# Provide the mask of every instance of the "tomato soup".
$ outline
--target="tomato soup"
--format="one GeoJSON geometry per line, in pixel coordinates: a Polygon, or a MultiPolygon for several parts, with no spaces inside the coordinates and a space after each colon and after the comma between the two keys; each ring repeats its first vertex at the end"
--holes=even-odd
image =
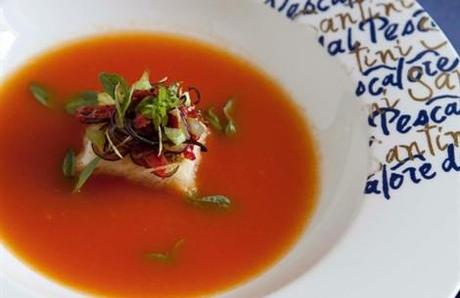
{"type": "Polygon", "coordinates": [[[0,240],[15,254],[39,272],[65,285],[91,294],[115,297],[186,297],[218,293],[246,281],[267,269],[284,255],[303,231],[314,208],[318,187],[318,160],[312,135],[301,113],[280,86],[248,62],[207,44],[185,38],[161,35],[127,33],[86,39],[53,50],[30,61],[0,85],[0,240]],[[196,183],[203,194],[224,194],[232,199],[232,209],[226,212],[195,207],[177,193],[143,186],[118,177],[94,175],[80,193],[72,193],[72,182],[62,176],[61,164],[68,147],[81,149],[84,127],[63,111],[64,103],[75,93],[84,90],[99,90],[98,73],[103,72],[120,73],[132,83],[147,68],[150,72],[150,78],[159,80],[166,76],[172,81],[182,81],[201,90],[201,106],[222,107],[229,97],[235,98],[234,119],[238,132],[231,137],[216,133],[209,135],[206,145],[210,151],[203,153],[196,183]],[[43,107],[33,97],[29,89],[31,82],[38,82],[52,91],[52,108],[43,107]],[[168,251],[176,245],[174,262],[160,262],[145,257],[148,253],[168,251]]]}

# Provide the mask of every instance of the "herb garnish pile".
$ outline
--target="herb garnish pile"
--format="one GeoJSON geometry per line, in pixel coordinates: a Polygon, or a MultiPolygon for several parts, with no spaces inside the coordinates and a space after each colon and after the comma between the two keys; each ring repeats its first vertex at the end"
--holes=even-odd
{"type": "Polygon", "coordinates": [[[176,173],[183,159],[196,160],[194,148],[199,147],[202,152],[207,152],[207,147],[199,141],[207,132],[207,128],[201,116],[201,112],[196,106],[200,100],[200,92],[194,88],[185,89],[180,82],[168,84],[166,79],[152,84],[146,71],[139,80],[129,87],[125,79],[118,74],[101,73],[99,78],[104,88],[104,92],[85,92],[78,96],[66,106],[67,111],[74,114],[81,123],[89,125],[86,132],[86,138],[91,140],[93,152],[100,158],[107,161],[117,161],[128,155],[135,164],[150,170],[155,175],[162,178],[170,177],[176,173]]]}
{"type": "MultiPolygon", "coordinates": [[[[134,163],[147,169],[153,174],[163,179],[173,176],[178,170],[183,159],[196,160],[194,149],[198,147],[202,152],[207,152],[207,148],[201,141],[208,132],[207,123],[215,130],[229,136],[236,135],[236,126],[232,115],[234,107],[234,98],[229,98],[222,110],[225,121],[221,120],[212,107],[203,112],[197,107],[201,98],[199,90],[193,87],[185,88],[180,82],[168,83],[167,78],[153,83],[149,80],[149,72],[144,72],[140,79],[130,86],[122,76],[112,73],[100,73],[99,78],[104,90],[100,92],[94,91],[84,91],[73,97],[65,106],[66,112],[75,116],[82,123],[88,126],[84,135],[89,141],[96,156],[77,176],[76,169],[76,153],[71,147],[67,152],[62,165],[62,174],[68,178],[76,178],[73,192],[79,192],[95,170],[100,160],[113,161],[121,160],[128,156],[134,163]]],[[[211,195],[202,197],[195,193],[187,193],[187,200],[194,205],[202,207],[216,207],[227,209],[231,206],[231,200],[224,195],[211,195]]],[[[29,89],[35,99],[42,105],[48,108],[53,108],[52,95],[47,88],[35,82],[30,84],[29,89]]]]}

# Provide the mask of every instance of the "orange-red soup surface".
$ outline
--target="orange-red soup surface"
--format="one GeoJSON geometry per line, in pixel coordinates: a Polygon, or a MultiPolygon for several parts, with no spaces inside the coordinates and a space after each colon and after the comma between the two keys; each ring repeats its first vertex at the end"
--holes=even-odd
{"type": "Polygon", "coordinates": [[[82,40],[49,52],[32,60],[0,85],[0,240],[14,253],[38,271],[68,286],[97,295],[120,297],[178,297],[208,294],[224,290],[245,281],[266,269],[284,255],[303,231],[315,205],[318,180],[318,163],[312,136],[298,109],[278,85],[247,62],[206,44],[183,38],[159,35],[121,34],[82,40]],[[122,74],[132,83],[146,70],[150,70],[151,80],[159,80],[166,76],[172,81],[178,80],[201,90],[201,108],[213,106],[220,110],[230,96],[235,96],[234,116],[238,131],[234,138],[213,133],[206,142],[210,152],[204,153],[198,175],[198,185],[201,194],[224,194],[233,200],[233,208],[227,212],[196,208],[188,203],[178,194],[160,189],[150,189],[119,178],[96,175],[89,180],[81,193],[72,194],[72,182],[63,177],[61,169],[62,160],[69,146],[80,150],[84,127],[63,111],[63,106],[71,95],[84,90],[101,90],[97,77],[102,71],[122,74]],[[52,90],[54,100],[53,109],[47,109],[36,102],[29,90],[30,82],[38,82],[52,90]],[[145,253],[167,251],[180,239],[184,239],[173,262],[163,263],[147,259],[145,253]]]}

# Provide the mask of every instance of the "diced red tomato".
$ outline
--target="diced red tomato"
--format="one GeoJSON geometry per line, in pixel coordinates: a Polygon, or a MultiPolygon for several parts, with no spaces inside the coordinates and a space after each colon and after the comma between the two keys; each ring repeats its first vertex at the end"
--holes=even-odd
{"type": "Polygon", "coordinates": [[[200,116],[200,114],[198,110],[193,106],[187,107],[183,106],[179,108],[182,114],[186,116],[187,117],[195,118],[199,118],[200,116]]]}
{"type": "Polygon", "coordinates": [[[196,156],[193,151],[194,146],[192,145],[191,145],[187,146],[187,147],[183,153],[184,158],[185,158],[192,161],[196,159],[196,156]]]}
{"type": "Polygon", "coordinates": [[[149,154],[148,154],[144,157],[145,161],[149,167],[153,169],[157,168],[161,168],[152,172],[152,173],[161,178],[165,178],[169,176],[168,175],[166,168],[167,164],[168,166],[168,161],[165,157],[164,155],[157,156],[159,155],[153,152],[149,154]]]}
{"type": "Polygon", "coordinates": [[[179,128],[179,122],[178,118],[174,115],[170,114],[168,114],[168,124],[167,126],[171,128],[179,128]]]}
{"type": "Polygon", "coordinates": [[[137,114],[134,120],[134,126],[139,129],[147,127],[151,122],[150,120],[145,117],[141,114],[137,114]]]}

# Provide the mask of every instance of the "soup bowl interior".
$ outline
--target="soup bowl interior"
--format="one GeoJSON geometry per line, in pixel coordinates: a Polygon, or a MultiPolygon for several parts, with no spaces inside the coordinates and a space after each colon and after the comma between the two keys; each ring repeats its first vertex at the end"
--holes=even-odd
{"type": "MultiPolygon", "coordinates": [[[[328,56],[317,43],[317,38],[313,30],[284,19],[255,1],[247,0],[224,1],[206,0],[189,1],[149,0],[124,1],[102,0],[61,1],[55,0],[32,1],[22,0],[7,0],[0,3],[0,76],[3,78],[31,57],[51,47],[77,38],[119,31],[144,31],[165,32],[193,37],[221,47],[244,58],[263,70],[284,88],[302,111],[314,133],[320,158],[320,190],[318,203],[314,215],[307,228],[291,251],[277,264],[250,282],[222,294],[226,297],[260,297],[284,287],[301,275],[311,274],[313,268],[332,250],[336,249],[360,208],[368,160],[367,138],[363,110],[354,99],[350,79],[338,61],[328,56]]],[[[42,297],[77,297],[81,294],[52,282],[30,269],[0,245],[0,287],[19,297],[33,293],[42,297]]]]}

